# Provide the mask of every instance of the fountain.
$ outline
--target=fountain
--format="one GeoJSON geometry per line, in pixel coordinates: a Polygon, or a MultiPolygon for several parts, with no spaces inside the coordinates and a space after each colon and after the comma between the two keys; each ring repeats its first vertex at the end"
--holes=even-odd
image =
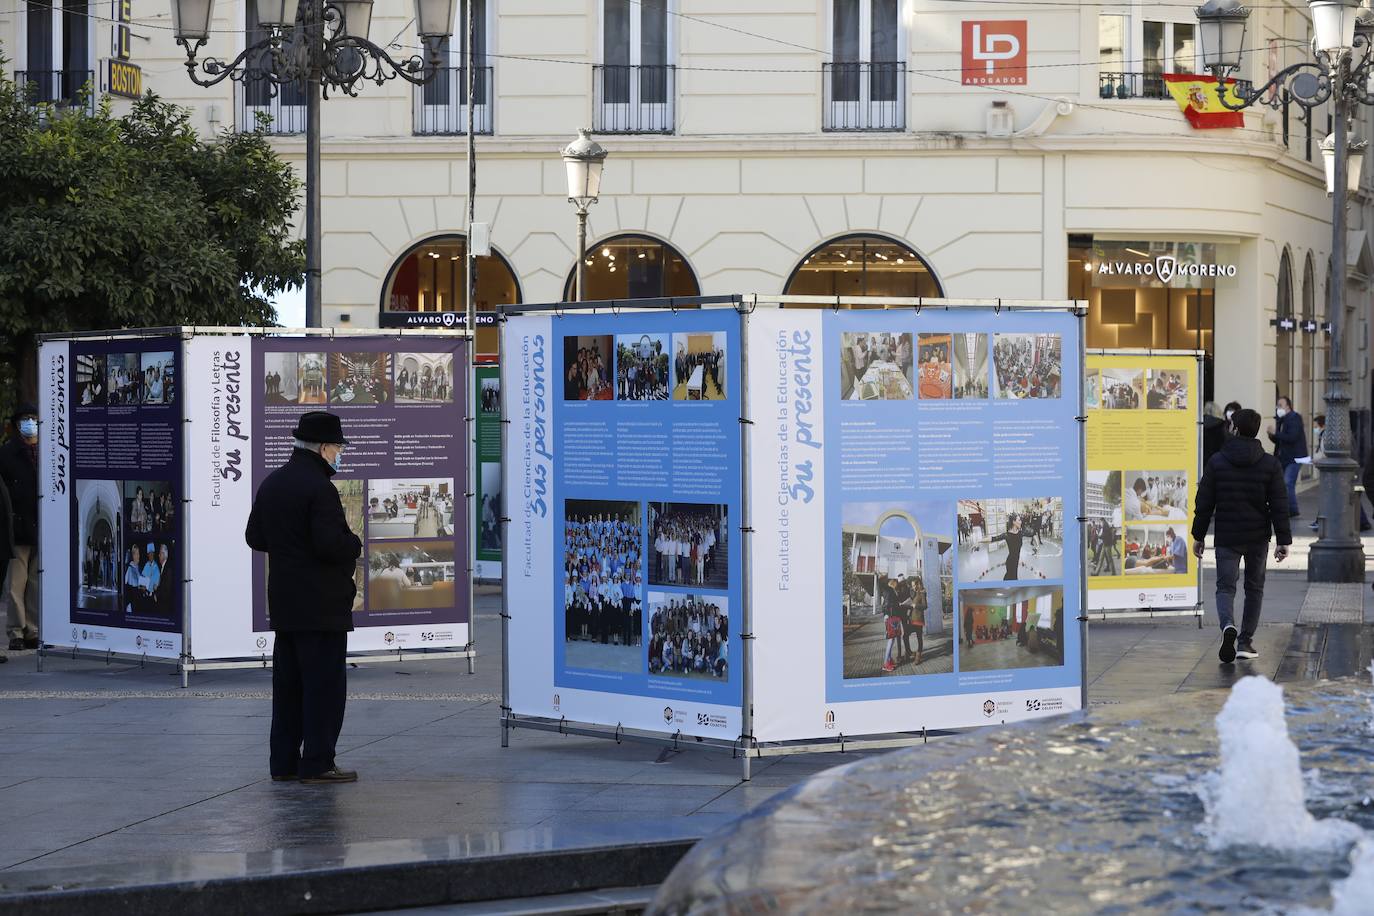
{"type": "Polygon", "coordinates": [[[651,914],[979,911],[1076,913],[1234,909],[1337,914],[1370,913],[1374,881],[1374,752],[1366,738],[1370,714],[1368,683],[1349,679],[1283,689],[1262,678],[1246,678],[1227,694],[1208,692],[971,734],[841,765],[796,785],[697,845],[661,887],[651,914]]]}

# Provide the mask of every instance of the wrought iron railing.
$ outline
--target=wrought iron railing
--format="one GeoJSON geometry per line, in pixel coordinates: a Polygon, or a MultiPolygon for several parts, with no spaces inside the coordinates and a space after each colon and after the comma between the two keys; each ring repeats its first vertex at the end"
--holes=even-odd
{"type": "Polygon", "coordinates": [[[675,128],[676,67],[671,65],[598,65],[593,67],[594,117],[594,130],[603,133],[672,133],[675,128]]]}
{"type": "Polygon", "coordinates": [[[91,113],[95,110],[96,95],[93,70],[70,69],[45,71],[31,70],[15,70],[15,83],[22,88],[30,105],[49,103],[59,107],[81,106],[91,113]]]}
{"type": "Polygon", "coordinates": [[[906,129],[906,62],[879,62],[835,62],[823,64],[823,129],[827,131],[901,131],[906,129]]]}
{"type": "MultiPolygon", "coordinates": [[[[414,87],[414,134],[429,136],[461,135],[467,132],[468,72],[465,66],[442,67],[423,85],[414,87]]],[[[474,94],[477,101],[472,113],[474,133],[490,135],[493,131],[492,106],[492,85],[493,67],[479,65],[475,70],[474,94]]]]}
{"type": "Polygon", "coordinates": [[[270,91],[273,85],[270,81],[249,79],[241,83],[235,82],[235,129],[241,132],[257,130],[262,115],[266,115],[265,132],[272,135],[294,135],[306,133],[306,109],[304,88],[293,83],[278,87],[275,96],[270,91]]]}
{"type": "MultiPolygon", "coordinates": [[[[1171,99],[1164,76],[1161,72],[1134,72],[1104,71],[1099,73],[1099,97],[1103,99],[1171,99]]],[[[1236,80],[1237,91],[1242,94],[1252,91],[1252,82],[1245,80],[1236,80]]]]}

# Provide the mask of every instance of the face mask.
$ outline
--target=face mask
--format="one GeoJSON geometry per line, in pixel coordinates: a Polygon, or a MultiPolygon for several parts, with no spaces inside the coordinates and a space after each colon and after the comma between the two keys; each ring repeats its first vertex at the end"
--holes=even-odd
{"type": "Polygon", "coordinates": [[[336,451],[333,458],[327,461],[332,469],[337,473],[341,467],[342,451],[336,451]]]}
{"type": "Polygon", "coordinates": [[[1284,408],[1276,408],[1276,417],[1280,418],[1284,417],[1288,412],[1288,410],[1284,408]]]}
{"type": "Polygon", "coordinates": [[[25,438],[31,439],[36,437],[38,433],[38,422],[34,419],[21,419],[18,424],[19,434],[25,438]]]}
{"type": "Polygon", "coordinates": [[[1233,418],[1234,411],[1229,410],[1225,412],[1225,418],[1228,422],[1233,418]]]}

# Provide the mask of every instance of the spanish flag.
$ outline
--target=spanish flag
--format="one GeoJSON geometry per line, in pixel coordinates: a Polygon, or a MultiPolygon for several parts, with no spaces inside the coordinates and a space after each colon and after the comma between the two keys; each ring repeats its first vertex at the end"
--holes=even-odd
{"type": "MultiPolygon", "coordinates": [[[[1190,74],[1162,74],[1168,89],[1190,123],[1196,129],[1244,127],[1243,112],[1230,110],[1222,105],[1218,96],[1219,88],[1215,77],[1190,74]]],[[[1227,79],[1220,91],[1225,92],[1228,101],[1238,105],[1242,100],[1235,94],[1234,79],[1227,79]]]]}

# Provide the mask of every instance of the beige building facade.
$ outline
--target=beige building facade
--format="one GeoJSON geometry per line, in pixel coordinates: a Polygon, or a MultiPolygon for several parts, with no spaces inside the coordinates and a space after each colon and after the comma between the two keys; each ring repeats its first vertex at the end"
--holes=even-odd
{"type": "MultiPolygon", "coordinates": [[[[1210,398],[1269,409],[1276,394],[1290,394],[1305,417],[1321,410],[1330,220],[1319,146],[1329,127],[1323,108],[1307,120],[1297,105],[1249,110],[1240,129],[1193,128],[1166,89],[1163,74],[1193,72],[1199,56],[1192,7],[1141,3],[1098,7],[904,0],[474,0],[480,25],[472,59],[478,68],[476,220],[490,224],[493,258],[479,258],[477,306],[558,300],[568,295],[576,228],[557,151],[587,125],[609,152],[601,196],[589,215],[589,298],[732,293],[984,297],[1089,299],[1088,344],[1207,350],[1210,398]],[[1163,258],[1183,267],[1166,283],[1140,271],[1163,258]]],[[[436,81],[421,89],[398,80],[323,104],[324,323],[358,328],[427,320],[462,307],[467,182],[463,46],[455,35],[436,81]]],[[[252,128],[258,111],[270,114],[279,152],[299,165],[304,153],[300,95],[191,84],[165,0],[133,0],[129,61],[141,67],[144,87],[194,108],[197,127],[206,132],[252,128]]],[[[105,89],[120,13],[108,3],[68,6],[17,0],[19,8],[0,12],[0,41],[19,75],[80,70],[105,89]]],[[[1356,409],[1369,407],[1370,169],[1351,208],[1346,301],[1356,409]]],[[[1247,36],[1246,76],[1257,84],[1306,53],[1309,16],[1301,3],[1255,9],[1247,36]]],[[[370,35],[397,56],[419,52],[410,6],[398,0],[377,0],[370,35]]],[[[237,0],[220,0],[208,53],[225,59],[242,50],[253,13],[237,0]]],[[[39,87],[50,97],[68,95],[74,76],[58,76],[39,87]]]]}

